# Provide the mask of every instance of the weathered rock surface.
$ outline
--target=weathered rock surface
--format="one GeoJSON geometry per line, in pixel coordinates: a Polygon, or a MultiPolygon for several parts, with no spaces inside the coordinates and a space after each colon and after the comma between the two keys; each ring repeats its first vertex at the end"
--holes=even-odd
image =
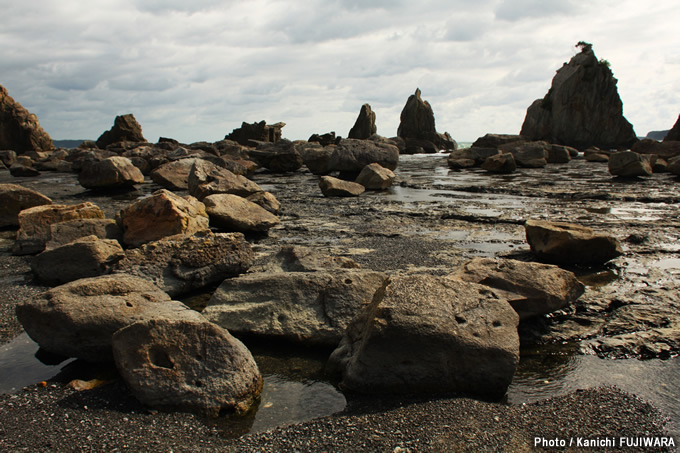
{"type": "Polygon", "coordinates": [[[17,233],[17,239],[11,251],[16,255],[25,255],[38,253],[44,250],[47,242],[51,239],[51,226],[58,223],[78,219],[105,219],[105,214],[99,207],[89,202],[76,205],[48,205],[38,206],[24,210],[19,213],[18,220],[20,228],[17,233]]]}
{"type": "Polygon", "coordinates": [[[511,173],[515,171],[517,167],[514,157],[511,153],[506,153],[500,154],[493,155],[487,158],[481,166],[485,170],[491,173],[495,173],[504,174],[511,173]]]}
{"type": "Polygon", "coordinates": [[[472,148],[498,148],[502,145],[513,143],[526,141],[526,138],[520,135],[504,134],[498,134],[488,133],[483,136],[484,137],[480,137],[472,144],[472,148]]]}
{"type": "Polygon", "coordinates": [[[334,147],[329,164],[329,171],[353,172],[358,173],[367,165],[373,163],[377,163],[386,168],[391,170],[395,170],[399,161],[399,150],[396,146],[383,142],[379,142],[368,140],[342,139],[337,146],[334,147]]]}
{"type": "Polygon", "coordinates": [[[631,151],[640,154],[648,154],[657,155],[663,158],[672,158],[680,155],[680,141],[667,141],[659,142],[655,140],[643,139],[636,143],[631,147],[631,151]]]}
{"type": "Polygon", "coordinates": [[[55,149],[51,138],[42,128],[39,123],[37,116],[30,113],[10,96],[6,88],[0,85],[0,149],[5,150],[12,150],[20,154],[30,150],[46,150],[55,149]]]}
{"type": "Polygon", "coordinates": [[[548,163],[561,164],[570,162],[572,158],[578,155],[578,151],[574,148],[566,146],[560,145],[551,145],[549,150],[547,159],[548,163]]]}
{"type": "Polygon", "coordinates": [[[601,150],[595,147],[590,147],[584,151],[584,159],[589,162],[608,162],[611,153],[609,151],[601,150]]]}
{"type": "Polygon", "coordinates": [[[322,192],[325,197],[352,197],[360,195],[365,191],[365,187],[363,185],[353,182],[344,180],[330,176],[322,176],[319,181],[319,186],[322,192]]]}
{"type": "Polygon", "coordinates": [[[39,171],[31,165],[28,165],[18,162],[11,165],[9,169],[11,175],[15,177],[35,177],[40,175],[39,171]]]}
{"type": "Polygon", "coordinates": [[[329,173],[331,170],[330,163],[334,148],[334,146],[323,146],[318,143],[295,141],[294,145],[296,149],[301,156],[304,164],[309,170],[311,172],[316,175],[323,175],[329,173]]]}
{"type": "Polygon", "coordinates": [[[548,157],[551,150],[551,145],[544,141],[536,141],[534,142],[518,142],[502,145],[499,149],[504,153],[511,153],[518,166],[528,168],[541,168],[546,166],[548,162],[548,157]]]}
{"type": "Polygon", "coordinates": [[[491,287],[509,302],[518,314],[521,320],[534,316],[550,313],[570,305],[584,293],[585,289],[584,285],[578,281],[573,273],[562,269],[554,265],[518,261],[509,259],[489,258],[476,258],[464,264],[450,275],[450,277],[491,287]]]}
{"type": "Polygon", "coordinates": [[[369,304],[375,294],[384,284],[386,276],[380,272],[339,268],[331,270],[319,270],[311,272],[274,272],[247,274],[236,278],[225,280],[213,295],[203,313],[207,319],[235,333],[284,338],[292,341],[314,344],[336,346],[348,325],[361,308],[369,304]]]}
{"type": "Polygon", "coordinates": [[[156,183],[167,189],[172,191],[177,190],[188,190],[189,186],[188,180],[193,166],[198,159],[199,158],[186,158],[162,164],[153,170],[150,174],[151,179],[156,183]]]}
{"type": "Polygon", "coordinates": [[[285,123],[281,122],[271,125],[267,125],[265,121],[250,124],[243,122],[240,128],[235,129],[229,134],[225,136],[225,140],[237,141],[240,145],[247,146],[251,145],[251,140],[266,142],[276,142],[281,139],[282,133],[282,129],[285,125],[285,123]]]}
{"type": "Polygon", "coordinates": [[[67,244],[81,238],[88,236],[94,236],[103,239],[111,239],[123,244],[123,232],[114,219],[109,219],[94,218],[90,219],[74,219],[52,224],[50,226],[50,238],[46,245],[47,250],[53,248],[67,244]]]}
{"type": "Polygon", "coordinates": [[[385,190],[392,186],[396,177],[396,175],[390,170],[383,167],[376,163],[365,166],[360,173],[355,182],[362,185],[368,190],[385,190]]]}
{"type": "Polygon", "coordinates": [[[258,192],[253,194],[246,197],[246,201],[247,200],[256,204],[260,206],[275,215],[280,211],[281,205],[277,198],[273,194],[269,192],[258,192]]]}
{"type": "Polygon", "coordinates": [[[52,200],[36,191],[16,184],[0,184],[0,227],[15,226],[19,226],[18,215],[22,210],[37,206],[52,204],[52,200]]]}
{"type": "Polygon", "coordinates": [[[588,265],[601,264],[619,256],[623,253],[620,243],[616,238],[605,233],[596,232],[590,228],[566,222],[552,222],[536,220],[528,220],[525,225],[526,237],[532,251],[539,259],[558,264],[584,264],[588,265]]]}
{"type": "Polygon", "coordinates": [[[349,258],[338,256],[331,256],[321,253],[317,250],[312,248],[300,246],[289,245],[283,247],[276,253],[270,256],[263,262],[259,263],[251,269],[257,272],[262,273],[301,272],[327,271],[330,269],[355,269],[360,268],[359,264],[349,258]]]}
{"type": "Polygon", "coordinates": [[[127,250],[123,259],[117,264],[115,272],[139,276],[151,281],[171,296],[175,297],[213,285],[218,284],[224,280],[244,273],[251,266],[253,259],[252,249],[241,233],[214,233],[206,230],[190,236],[170,237],[145,244],[136,249],[127,250]]]}
{"type": "Polygon", "coordinates": [[[101,161],[87,165],[83,169],[79,174],[79,183],[84,187],[88,189],[98,190],[122,188],[130,187],[136,184],[140,184],[144,182],[144,175],[128,158],[120,156],[116,156],[107,158],[101,161]]]}
{"type": "Polygon", "coordinates": [[[118,370],[135,397],[144,404],[156,409],[175,411],[192,412],[206,416],[215,417],[227,413],[245,413],[256,400],[263,388],[263,379],[249,350],[226,330],[207,321],[154,319],[134,323],[116,332],[113,337],[113,351],[118,370]]]}
{"type": "Polygon", "coordinates": [[[120,274],[116,274],[77,280],[51,289],[39,297],[17,305],[16,314],[28,335],[47,351],[69,357],[74,357],[93,362],[104,362],[113,360],[112,347],[112,335],[118,330],[137,321],[153,319],[184,319],[204,321],[202,316],[179,302],[171,300],[169,296],[147,280],[137,277],[120,274]]]}
{"type": "Polygon", "coordinates": [[[372,302],[350,324],[340,344],[329,360],[329,366],[342,374],[341,388],[366,393],[421,393],[458,392],[497,399],[504,395],[512,379],[519,359],[518,316],[509,304],[488,287],[448,278],[425,275],[393,276],[386,288],[375,295],[372,302]]]}
{"type": "Polygon", "coordinates": [[[679,156],[669,160],[668,162],[667,171],[675,175],[680,176],[680,156],[679,156]]]}
{"type": "Polygon", "coordinates": [[[617,90],[617,81],[606,63],[598,61],[590,45],[585,45],[580,52],[561,68],[553,78],[551,88],[543,99],[536,100],[528,109],[520,134],[531,140],[545,140],[551,143],[566,145],[582,149],[592,145],[607,149],[614,148],[630,148],[637,140],[633,127],[624,117],[622,111],[622,103],[617,90]]]}
{"type": "Polygon", "coordinates": [[[406,140],[408,148],[410,139],[419,140],[425,140],[433,143],[435,147],[435,151],[445,149],[456,149],[455,143],[450,138],[436,132],[434,114],[432,108],[428,102],[422,100],[420,90],[416,89],[415,93],[409,97],[400,115],[400,124],[398,128],[397,135],[406,140]]]}
{"type": "Polygon", "coordinates": [[[123,238],[126,245],[134,247],[169,236],[180,234],[190,235],[209,228],[209,219],[205,209],[205,205],[191,196],[181,197],[164,189],[155,192],[149,197],[138,200],[120,211],[116,219],[123,232],[123,238]]]}
{"type": "Polygon", "coordinates": [[[680,141],[680,114],[674,125],[671,129],[666,135],[663,140],[663,142],[676,141],[680,141]]]}
{"type": "Polygon", "coordinates": [[[630,151],[622,151],[611,154],[608,163],[608,168],[610,173],[615,176],[628,177],[651,176],[653,172],[651,164],[649,160],[634,152],[630,151]]]}
{"type": "Polygon", "coordinates": [[[350,130],[348,134],[348,138],[353,139],[367,139],[377,133],[377,127],[375,123],[376,119],[376,114],[372,110],[369,104],[364,104],[361,108],[358,116],[354,125],[350,130]]]}
{"type": "Polygon", "coordinates": [[[280,223],[280,219],[262,207],[244,198],[230,194],[216,194],[206,197],[203,201],[210,219],[210,223],[219,228],[225,231],[248,232],[262,232],[267,231],[280,223]]]}
{"type": "Polygon", "coordinates": [[[195,161],[189,175],[188,184],[189,193],[198,199],[201,200],[210,195],[217,194],[234,194],[242,197],[246,197],[252,194],[264,191],[257,184],[243,176],[235,174],[225,168],[216,165],[206,160],[201,159],[195,161]]]}
{"type": "Polygon", "coordinates": [[[106,131],[97,139],[96,144],[98,148],[103,149],[110,145],[122,142],[147,142],[142,133],[142,128],[135,118],[133,114],[126,114],[115,117],[114,124],[110,130],[106,131]]]}
{"type": "Polygon", "coordinates": [[[37,277],[42,283],[52,286],[66,283],[83,278],[94,277],[110,273],[116,263],[124,257],[125,253],[118,241],[110,239],[101,239],[95,236],[86,236],[69,243],[48,249],[39,254],[32,260],[31,267],[37,277]]]}
{"type": "Polygon", "coordinates": [[[473,147],[471,148],[464,148],[455,150],[450,153],[447,160],[449,167],[456,169],[463,168],[467,168],[483,164],[489,157],[500,154],[500,152],[497,148],[493,147],[484,148],[480,147],[473,147]]]}
{"type": "Polygon", "coordinates": [[[278,172],[283,173],[296,171],[303,166],[303,159],[292,142],[286,139],[282,139],[274,143],[259,143],[256,150],[249,151],[249,157],[261,166],[273,172],[278,172]]]}

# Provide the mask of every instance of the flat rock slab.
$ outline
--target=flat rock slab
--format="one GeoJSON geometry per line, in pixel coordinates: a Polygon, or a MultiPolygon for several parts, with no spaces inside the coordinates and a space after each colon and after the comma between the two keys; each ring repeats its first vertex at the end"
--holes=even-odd
{"type": "Polygon", "coordinates": [[[382,287],[387,277],[379,272],[351,269],[335,269],[326,271],[300,272],[257,273],[225,280],[213,295],[203,313],[207,319],[235,333],[284,338],[288,340],[310,344],[337,346],[346,328],[359,311],[371,302],[375,293],[382,287]]]}
{"type": "Polygon", "coordinates": [[[251,407],[263,389],[263,379],[249,350],[226,330],[208,321],[155,319],[134,323],[116,332],[113,337],[113,351],[118,370],[135,397],[143,403],[156,409],[197,413],[201,415],[216,417],[225,413],[244,413],[251,407]]]}
{"type": "Polygon", "coordinates": [[[37,206],[52,204],[52,200],[36,191],[16,184],[0,184],[0,227],[15,226],[19,226],[18,215],[22,210],[37,206]]]}

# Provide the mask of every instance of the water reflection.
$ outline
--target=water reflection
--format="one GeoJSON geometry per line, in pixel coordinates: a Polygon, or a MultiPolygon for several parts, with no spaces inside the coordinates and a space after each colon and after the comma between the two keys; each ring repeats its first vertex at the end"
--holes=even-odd
{"type": "Polygon", "coordinates": [[[680,435],[680,399],[677,394],[677,387],[680,382],[680,358],[665,360],[646,360],[628,359],[620,360],[602,359],[595,356],[573,354],[573,346],[560,347],[544,346],[542,350],[522,350],[520,364],[508,392],[508,402],[512,404],[527,403],[570,393],[578,389],[593,388],[603,386],[615,386],[653,404],[670,418],[668,429],[675,436],[680,435]]]}

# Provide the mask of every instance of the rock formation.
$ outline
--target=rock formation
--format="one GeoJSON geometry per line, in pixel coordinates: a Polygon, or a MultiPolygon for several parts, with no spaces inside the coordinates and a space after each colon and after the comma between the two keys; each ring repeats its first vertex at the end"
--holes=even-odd
{"type": "Polygon", "coordinates": [[[362,107],[354,125],[348,133],[348,138],[355,139],[367,139],[378,131],[375,123],[376,115],[372,110],[369,104],[364,104],[362,107]]]}
{"type": "Polygon", "coordinates": [[[113,360],[112,345],[112,335],[118,330],[137,321],[153,319],[182,319],[204,321],[203,317],[180,302],[171,300],[169,296],[147,280],[133,276],[121,274],[115,274],[77,280],[54,288],[37,297],[17,305],[16,313],[19,320],[30,337],[47,351],[69,357],[74,357],[93,362],[105,362],[113,360]]]}
{"type": "Polygon", "coordinates": [[[48,150],[55,149],[51,138],[42,128],[39,123],[36,115],[30,113],[10,96],[6,88],[0,85],[0,149],[7,150],[13,150],[20,154],[27,151],[34,150],[48,150]]]}
{"type": "Polygon", "coordinates": [[[262,391],[263,380],[253,356],[243,344],[226,330],[208,321],[184,319],[154,319],[134,323],[116,332],[113,338],[113,351],[117,368],[128,386],[137,399],[146,405],[161,410],[192,412],[212,417],[233,413],[242,414],[248,411],[262,391]]]}
{"type": "Polygon", "coordinates": [[[436,132],[434,114],[432,108],[428,102],[421,99],[421,90],[417,89],[415,93],[409,97],[401,113],[397,135],[406,140],[408,154],[408,147],[423,148],[424,152],[437,152],[443,149],[456,149],[455,142],[446,134],[440,134],[436,132]]]}
{"type": "Polygon", "coordinates": [[[120,156],[114,156],[92,164],[85,166],[78,176],[79,183],[85,188],[93,190],[99,190],[129,188],[136,184],[140,184],[144,182],[144,177],[141,171],[134,165],[130,159],[120,156]]]}
{"type": "Polygon", "coordinates": [[[623,116],[622,103],[617,91],[617,82],[606,61],[598,61],[590,45],[581,43],[582,51],[573,57],[570,62],[557,71],[550,89],[543,99],[536,100],[528,109],[520,134],[530,140],[545,140],[551,143],[566,145],[583,149],[593,145],[603,148],[630,148],[637,140],[633,127],[623,116]]]}
{"type": "Polygon", "coordinates": [[[19,226],[18,216],[21,211],[32,207],[53,204],[49,198],[34,190],[15,184],[0,184],[0,227],[15,226],[19,226]]]}
{"type": "Polygon", "coordinates": [[[268,126],[264,120],[262,122],[249,124],[250,123],[243,122],[240,128],[236,128],[229,134],[225,136],[225,140],[233,140],[244,146],[248,146],[251,145],[251,140],[266,142],[276,142],[280,140],[282,136],[282,129],[285,125],[285,123],[281,122],[268,126]]]}
{"type": "Polygon", "coordinates": [[[209,216],[211,224],[224,231],[231,232],[263,232],[267,231],[280,223],[280,219],[276,216],[262,207],[248,200],[237,195],[222,193],[211,195],[203,199],[206,211],[209,216]]]}
{"type": "Polygon", "coordinates": [[[530,219],[525,224],[526,237],[532,252],[541,259],[556,264],[576,264],[593,265],[602,264],[623,254],[620,242],[614,237],[605,233],[597,232],[590,228],[574,224],[562,222],[552,222],[530,219]]]}
{"type": "Polygon", "coordinates": [[[390,278],[388,285],[376,293],[371,301],[349,325],[340,344],[329,359],[330,369],[342,375],[341,388],[362,393],[431,393],[458,392],[490,398],[499,398],[504,395],[513,377],[519,358],[518,316],[509,304],[489,287],[444,277],[425,275],[398,275],[390,278]]]}
{"type": "Polygon", "coordinates": [[[671,129],[666,135],[663,139],[664,142],[671,141],[680,141],[680,114],[673,127],[671,129]]]}
{"type": "Polygon", "coordinates": [[[138,123],[133,114],[127,114],[125,115],[117,116],[114,121],[114,125],[110,130],[106,131],[97,139],[96,144],[98,148],[103,149],[110,145],[121,142],[147,142],[143,135],[141,125],[138,123]]]}

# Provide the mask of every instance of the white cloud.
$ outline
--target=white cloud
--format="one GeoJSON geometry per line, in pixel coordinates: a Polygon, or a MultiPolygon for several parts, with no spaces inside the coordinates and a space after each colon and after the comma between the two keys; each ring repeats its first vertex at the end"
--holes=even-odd
{"type": "Polygon", "coordinates": [[[326,0],[200,0],[193,2],[149,0],[102,0],[95,3],[76,0],[18,2],[0,0],[4,21],[0,34],[0,81],[20,103],[39,116],[42,126],[55,138],[95,138],[111,126],[114,115],[133,112],[150,140],[169,135],[182,141],[217,140],[245,121],[287,122],[283,135],[295,139],[332,130],[346,136],[362,104],[370,103],[377,115],[378,133],[395,136],[401,108],[417,86],[434,109],[438,129],[450,131],[459,140],[470,141],[487,132],[518,133],[530,102],[545,95],[555,71],[577,51],[573,46],[579,39],[592,42],[598,56],[609,60],[618,80],[625,113],[639,134],[672,126],[680,109],[677,75],[680,71],[680,45],[674,25],[680,20],[676,5],[666,0],[647,5],[631,0],[595,0],[587,5],[573,1],[505,0],[456,1],[326,0]]]}

